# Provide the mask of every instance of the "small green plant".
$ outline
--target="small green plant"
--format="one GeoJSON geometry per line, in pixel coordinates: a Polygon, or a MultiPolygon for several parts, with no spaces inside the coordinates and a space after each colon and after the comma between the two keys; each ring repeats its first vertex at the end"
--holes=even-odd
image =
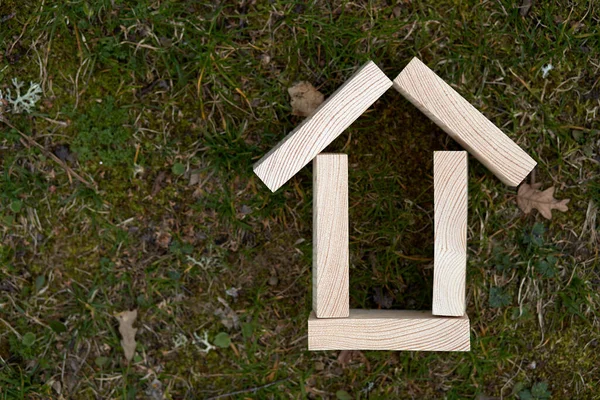
{"type": "Polygon", "coordinates": [[[576,315],[584,319],[586,318],[580,311],[583,305],[590,304],[585,294],[590,290],[586,288],[586,283],[578,276],[574,276],[569,284],[564,291],[559,292],[558,294],[561,300],[562,306],[566,309],[569,314],[576,315]]]}
{"type": "Polygon", "coordinates": [[[544,245],[544,234],[546,231],[544,224],[537,222],[539,223],[535,223],[530,232],[526,232],[523,236],[523,243],[527,245],[529,249],[540,247],[544,245]]]}
{"type": "Polygon", "coordinates": [[[551,255],[546,257],[539,260],[535,263],[535,269],[537,273],[543,277],[548,278],[553,278],[556,274],[556,269],[555,267],[557,262],[557,258],[551,255]]]}
{"type": "Polygon", "coordinates": [[[120,44],[116,37],[111,36],[102,38],[98,41],[97,46],[95,50],[98,55],[99,61],[106,64],[111,64],[115,63],[115,60],[120,61],[128,60],[129,54],[126,46],[120,44]]]}
{"type": "Polygon", "coordinates": [[[221,348],[227,348],[229,347],[231,343],[231,339],[229,335],[225,332],[220,332],[215,336],[214,341],[213,341],[215,345],[221,348]]]}
{"type": "Polygon", "coordinates": [[[502,249],[496,247],[493,251],[494,257],[494,264],[496,269],[500,272],[507,271],[515,267],[515,264],[511,262],[511,258],[509,254],[505,253],[502,249]]]}
{"type": "Polygon", "coordinates": [[[176,163],[172,166],[172,170],[173,174],[178,175],[182,175],[184,174],[186,169],[184,164],[180,163],[176,163]]]}
{"type": "Polygon", "coordinates": [[[343,390],[338,390],[336,393],[336,399],[341,400],[352,400],[353,398],[347,391],[343,390]]]}
{"type": "Polygon", "coordinates": [[[54,332],[58,334],[68,331],[65,325],[61,322],[57,320],[51,320],[50,322],[49,320],[49,325],[54,332]]]}
{"type": "Polygon", "coordinates": [[[25,347],[29,348],[32,347],[35,342],[36,338],[35,334],[31,333],[33,332],[29,332],[22,336],[22,343],[25,347]]]}
{"type": "Polygon", "coordinates": [[[176,239],[174,239],[169,246],[169,251],[173,254],[177,256],[181,256],[188,255],[192,254],[194,250],[194,246],[189,243],[182,242],[176,239]]]}
{"type": "Polygon", "coordinates": [[[108,96],[100,103],[94,104],[86,113],[75,117],[75,129],[77,134],[70,147],[76,152],[80,162],[92,161],[110,167],[121,165],[129,165],[133,163],[134,149],[128,143],[132,136],[130,130],[126,126],[129,117],[126,110],[118,107],[115,100],[112,96],[108,96]]]}
{"type": "Polygon", "coordinates": [[[13,334],[9,339],[9,343],[12,354],[18,356],[24,360],[31,360],[35,359],[37,355],[37,351],[39,346],[36,344],[37,336],[32,332],[27,332],[18,338],[13,334]]]}
{"type": "Polygon", "coordinates": [[[108,357],[101,356],[97,356],[94,361],[97,367],[102,368],[108,364],[110,360],[108,357]]]}
{"type": "Polygon", "coordinates": [[[10,203],[10,209],[15,213],[17,213],[21,210],[22,206],[22,202],[19,200],[15,200],[10,203]]]}
{"type": "Polygon", "coordinates": [[[536,382],[529,388],[522,388],[525,386],[522,384],[517,384],[515,388],[519,399],[522,400],[541,400],[550,399],[552,394],[548,388],[548,384],[545,382],[536,382]]]}
{"type": "Polygon", "coordinates": [[[500,287],[490,287],[489,302],[490,306],[494,308],[499,308],[507,306],[511,304],[511,298],[510,294],[506,293],[504,289],[500,287]]]}

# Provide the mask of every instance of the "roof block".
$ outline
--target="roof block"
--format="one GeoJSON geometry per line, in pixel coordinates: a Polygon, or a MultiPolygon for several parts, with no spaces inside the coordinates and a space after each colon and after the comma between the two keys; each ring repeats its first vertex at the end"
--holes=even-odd
{"type": "Polygon", "coordinates": [[[393,82],[394,87],[414,105],[424,113],[471,154],[490,170],[504,183],[510,186],[518,186],[535,166],[536,162],[524,151],[481,113],[422,62],[414,57],[393,82]]]}
{"type": "Polygon", "coordinates": [[[374,103],[384,92],[392,86],[392,81],[370,60],[364,65],[295,129],[254,165],[254,171],[270,190],[275,191],[291,178],[334,140],[374,103]]]}

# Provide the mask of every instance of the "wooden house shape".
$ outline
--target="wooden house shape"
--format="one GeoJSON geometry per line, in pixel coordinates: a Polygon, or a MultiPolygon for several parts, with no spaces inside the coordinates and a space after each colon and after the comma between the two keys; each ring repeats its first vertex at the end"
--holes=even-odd
{"type": "Polygon", "coordinates": [[[466,279],[467,181],[467,153],[463,151],[434,151],[434,274],[432,311],[349,309],[348,163],[346,154],[319,154],[385,92],[392,86],[433,121],[507,185],[517,187],[536,165],[535,161],[497,127],[417,58],[413,58],[393,82],[371,61],[364,65],[308,117],[254,165],[254,172],[274,192],[312,160],[313,164],[313,255],[312,280],[313,284],[312,311],[308,321],[308,350],[406,350],[429,351],[470,351],[470,326],[466,310],[465,291],[466,279]]]}

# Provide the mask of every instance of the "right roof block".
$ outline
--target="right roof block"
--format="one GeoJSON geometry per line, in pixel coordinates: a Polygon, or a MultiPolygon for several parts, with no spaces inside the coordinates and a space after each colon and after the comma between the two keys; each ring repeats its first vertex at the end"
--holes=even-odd
{"type": "Polygon", "coordinates": [[[393,82],[393,87],[397,90],[471,154],[496,175],[505,185],[517,187],[537,164],[533,159],[480,112],[417,58],[413,58],[393,82]]]}

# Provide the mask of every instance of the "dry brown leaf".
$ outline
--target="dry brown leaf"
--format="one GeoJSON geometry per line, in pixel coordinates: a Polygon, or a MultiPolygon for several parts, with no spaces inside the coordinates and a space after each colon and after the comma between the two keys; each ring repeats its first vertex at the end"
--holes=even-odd
{"type": "Polygon", "coordinates": [[[366,365],[367,370],[370,370],[370,366],[367,359],[361,351],[355,350],[342,350],[339,354],[337,360],[340,365],[344,368],[349,364],[354,361],[358,361],[366,365]]]}
{"type": "Polygon", "coordinates": [[[555,209],[564,212],[568,211],[567,203],[571,200],[569,199],[558,200],[553,197],[555,189],[556,188],[552,187],[540,192],[541,183],[528,184],[526,183],[519,187],[517,195],[517,206],[526,214],[530,213],[533,208],[537,209],[543,217],[550,220],[552,217],[552,209],[555,209]]]}
{"type": "Polygon", "coordinates": [[[351,350],[341,350],[339,354],[337,360],[342,366],[344,366],[349,363],[352,359],[353,351],[351,350]]]}
{"type": "Polygon", "coordinates": [[[156,196],[160,191],[162,188],[162,184],[166,176],[166,172],[164,171],[160,171],[155,180],[153,185],[152,194],[151,192],[152,197],[156,196]]]}
{"type": "Polygon", "coordinates": [[[520,7],[519,6],[520,10],[519,12],[522,17],[526,16],[528,14],[532,6],[533,0],[522,0],[522,3],[520,7]]]}
{"type": "Polygon", "coordinates": [[[236,330],[240,328],[240,323],[238,314],[230,307],[227,301],[220,297],[218,297],[218,301],[225,307],[223,308],[219,308],[214,311],[214,315],[221,318],[221,322],[226,328],[230,329],[234,328],[236,330]]]}
{"type": "Polygon", "coordinates": [[[135,337],[137,329],[133,328],[133,324],[137,317],[137,309],[132,311],[126,311],[119,313],[115,315],[119,322],[119,331],[122,338],[121,343],[127,360],[130,361],[132,360],[135,352],[136,344],[135,337]]]}
{"type": "Polygon", "coordinates": [[[302,81],[290,88],[288,88],[288,92],[291,97],[292,115],[308,117],[324,100],[324,95],[314,88],[313,85],[308,82],[302,81]]]}

